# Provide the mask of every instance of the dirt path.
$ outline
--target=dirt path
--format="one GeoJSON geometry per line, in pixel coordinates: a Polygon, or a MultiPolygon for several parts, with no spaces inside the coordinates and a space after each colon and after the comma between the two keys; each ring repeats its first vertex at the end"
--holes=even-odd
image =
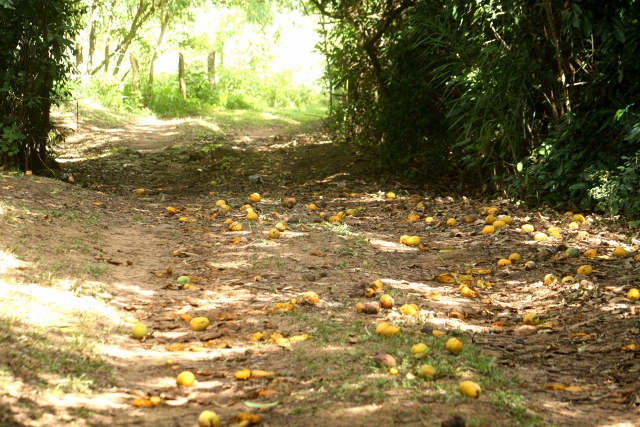
{"type": "Polygon", "coordinates": [[[640,426],[640,329],[638,303],[624,297],[638,281],[638,267],[631,255],[621,259],[610,256],[614,245],[634,250],[638,242],[623,229],[594,217],[578,230],[568,230],[569,218],[559,213],[527,211],[508,204],[446,197],[372,173],[370,161],[354,149],[334,144],[318,124],[295,128],[279,126],[221,129],[200,120],[142,121],[115,129],[86,122],[61,148],[64,170],[73,174],[74,182],[0,174],[0,255],[0,306],[4,313],[0,330],[0,425],[193,426],[201,410],[216,410],[223,425],[250,425],[249,413],[259,416],[265,426],[457,425],[449,417],[460,415],[468,426],[554,425],[559,426],[640,426]],[[393,297],[395,308],[368,315],[355,311],[356,302],[369,303],[365,289],[375,280],[383,281],[383,292],[393,297]],[[574,284],[542,284],[545,274],[572,275],[580,264],[591,264],[596,272],[574,284]],[[493,235],[481,235],[487,208],[492,207],[515,222],[493,235]],[[537,243],[519,227],[528,222],[543,231],[556,225],[562,228],[560,239],[537,243]],[[478,400],[461,397],[456,390],[462,379],[475,380],[484,390],[478,400]],[[598,248],[600,259],[568,258],[559,244],[579,249],[598,248]],[[261,220],[247,221],[241,208],[255,191],[263,198],[253,205],[261,220]],[[401,337],[377,336],[376,327],[383,321],[402,327],[401,337]],[[466,345],[458,357],[444,351],[444,342],[455,335],[466,345]],[[142,342],[130,337],[132,321],[145,323],[150,333],[142,342]],[[211,324],[204,332],[193,332],[186,318],[207,316],[211,324]],[[428,344],[431,353],[423,361],[412,357],[411,347],[419,341],[428,344]],[[176,375],[184,370],[195,373],[195,385],[176,388],[176,375]],[[432,382],[416,377],[418,367],[427,362],[438,372],[432,382]],[[522,254],[523,262],[503,268],[496,267],[497,260],[515,252],[522,254]],[[388,353],[396,358],[397,375],[376,361],[376,355],[388,353]],[[402,235],[419,235],[424,251],[397,243],[402,235]],[[269,239],[266,233],[280,221],[287,227],[278,240],[269,239]],[[479,294],[474,298],[463,298],[458,288],[463,280],[479,294]],[[523,326],[523,316],[534,311],[540,319],[538,326],[523,326]],[[335,224],[323,221],[350,208],[354,212],[335,224]],[[195,289],[181,289],[175,279],[188,275],[195,289]],[[401,314],[402,304],[417,304],[417,316],[401,314]],[[234,375],[245,368],[258,376],[240,381],[234,375]],[[243,231],[229,231],[226,219],[242,223],[243,231]],[[320,302],[304,303],[307,291],[318,293],[320,302]],[[282,206],[286,197],[298,199],[293,209],[282,206]],[[457,231],[445,224],[450,216],[458,219],[457,231]],[[227,201],[229,212],[214,205],[220,199],[227,201]],[[259,174],[264,183],[251,183],[248,177],[259,174]],[[524,269],[525,260],[535,260],[536,268],[524,269]],[[432,330],[445,331],[446,337],[434,337],[432,330]],[[399,194],[394,200],[385,196],[389,190],[399,194]]]}

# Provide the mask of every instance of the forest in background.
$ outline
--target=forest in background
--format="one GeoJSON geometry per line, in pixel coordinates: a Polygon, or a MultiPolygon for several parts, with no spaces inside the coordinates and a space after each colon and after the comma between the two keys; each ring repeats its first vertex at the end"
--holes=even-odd
{"type": "Polygon", "coordinates": [[[0,102],[0,154],[3,164],[16,164],[23,170],[38,169],[56,138],[48,117],[49,104],[76,97],[96,97],[108,108],[153,112],[161,116],[203,115],[215,108],[299,108],[319,104],[323,99],[313,78],[302,81],[296,76],[311,76],[322,66],[332,131],[337,140],[364,146],[383,165],[413,181],[446,181],[454,191],[468,191],[568,209],[590,209],[636,219],[640,213],[638,155],[640,136],[638,69],[639,3],[632,0],[602,3],[592,0],[530,0],[519,2],[484,0],[385,1],[313,0],[306,2],[265,1],[143,0],[76,1],[0,0],[0,61],[3,81],[0,102]],[[311,36],[323,57],[306,69],[281,67],[286,59],[279,54],[311,36]],[[307,33],[286,33],[293,26],[307,33]],[[317,36],[307,30],[314,25],[317,36]]]}

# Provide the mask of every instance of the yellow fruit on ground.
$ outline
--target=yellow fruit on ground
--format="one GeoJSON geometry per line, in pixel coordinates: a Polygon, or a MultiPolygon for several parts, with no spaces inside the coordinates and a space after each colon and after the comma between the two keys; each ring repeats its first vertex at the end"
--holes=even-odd
{"type": "Polygon", "coordinates": [[[179,386],[192,386],[195,381],[195,377],[193,373],[189,371],[182,371],[176,378],[176,384],[179,386]]]}
{"type": "Polygon", "coordinates": [[[317,211],[318,207],[315,203],[310,203],[312,204],[307,205],[307,208],[313,211],[317,211]]]}
{"type": "Polygon", "coordinates": [[[356,209],[347,209],[345,212],[346,215],[349,216],[357,216],[358,212],[356,209]]]}
{"type": "Polygon", "coordinates": [[[593,270],[591,266],[589,265],[581,265],[577,270],[577,274],[583,274],[588,276],[592,274],[593,270]]]}
{"type": "Polygon", "coordinates": [[[190,320],[190,328],[194,331],[203,331],[207,329],[210,323],[208,318],[204,317],[197,317],[190,320]]]}
{"type": "Polygon", "coordinates": [[[411,351],[412,355],[417,359],[422,359],[426,357],[429,353],[429,349],[427,345],[423,343],[419,343],[412,346],[411,351]]]}
{"type": "Polygon", "coordinates": [[[587,232],[588,231],[582,230],[577,233],[577,238],[584,240],[585,240],[589,238],[589,233],[587,232]]]}
{"type": "Polygon", "coordinates": [[[376,327],[376,332],[377,334],[381,334],[383,330],[390,326],[387,322],[380,322],[376,327]]]}
{"type": "Polygon", "coordinates": [[[320,299],[319,295],[315,292],[311,291],[308,291],[303,294],[303,298],[307,303],[312,304],[317,304],[320,300],[320,299]]]}
{"type": "Polygon", "coordinates": [[[513,218],[509,216],[502,216],[497,219],[503,222],[508,225],[512,225],[513,223],[513,218]]]}
{"type": "Polygon", "coordinates": [[[495,227],[492,225],[487,225],[483,228],[482,233],[484,235],[493,234],[495,231],[495,227]]]}
{"type": "Polygon", "coordinates": [[[533,225],[529,224],[525,224],[521,226],[521,230],[524,232],[533,232],[535,229],[533,225]]]}
{"type": "Polygon", "coordinates": [[[572,276],[566,276],[562,278],[561,281],[562,284],[571,284],[575,283],[575,278],[572,276]]]}
{"type": "Polygon", "coordinates": [[[380,304],[383,308],[388,309],[389,309],[393,308],[394,304],[394,300],[390,295],[386,294],[385,294],[380,297],[380,304]]]}
{"type": "Polygon", "coordinates": [[[454,337],[453,337],[448,340],[447,341],[445,345],[446,350],[454,354],[458,354],[462,351],[463,347],[463,343],[461,341],[454,337]]]}
{"type": "Polygon", "coordinates": [[[450,218],[446,221],[446,225],[452,227],[456,226],[457,224],[457,220],[454,218],[450,218]]]}
{"type": "Polygon", "coordinates": [[[572,219],[574,222],[581,223],[585,221],[585,217],[583,215],[579,214],[576,214],[572,216],[572,219]]]}
{"type": "Polygon", "coordinates": [[[512,264],[512,262],[508,259],[503,259],[505,258],[501,259],[497,262],[498,267],[504,267],[512,264]]]}
{"type": "Polygon", "coordinates": [[[550,237],[559,238],[561,235],[561,228],[557,227],[551,227],[547,230],[550,237]]]}
{"type": "Polygon", "coordinates": [[[460,292],[463,297],[470,298],[474,298],[478,296],[478,294],[479,293],[465,285],[461,285],[460,292]]]}
{"type": "Polygon", "coordinates": [[[618,247],[616,247],[613,252],[613,256],[620,258],[624,257],[626,256],[628,252],[624,248],[618,247]]]}
{"type": "Polygon", "coordinates": [[[357,312],[361,312],[363,311],[365,306],[364,303],[360,302],[358,302],[357,304],[356,302],[355,308],[357,312]]]}
{"type": "Polygon", "coordinates": [[[391,375],[398,375],[399,372],[397,368],[393,367],[389,369],[390,376],[391,375]]]}
{"type": "Polygon", "coordinates": [[[249,210],[246,216],[246,219],[252,221],[258,220],[259,216],[258,215],[255,211],[251,210],[250,212],[249,210]]]}
{"type": "Polygon", "coordinates": [[[401,244],[406,245],[408,240],[410,236],[406,235],[404,235],[400,237],[399,242],[401,244]]]}
{"type": "Polygon", "coordinates": [[[627,294],[627,298],[631,300],[632,299],[640,299],[640,290],[636,288],[633,288],[629,290],[627,294]]]}
{"type": "Polygon", "coordinates": [[[287,227],[284,223],[280,222],[279,222],[275,224],[274,228],[281,232],[282,232],[286,231],[287,227]]]}
{"type": "Polygon", "coordinates": [[[520,254],[516,253],[511,253],[508,258],[511,262],[515,264],[520,262],[522,259],[520,254]]]}
{"type": "Polygon", "coordinates": [[[569,223],[567,227],[570,230],[578,230],[576,229],[580,228],[580,224],[574,221],[574,222],[569,223]]]}
{"type": "Polygon", "coordinates": [[[504,227],[508,225],[504,222],[500,220],[495,220],[497,221],[494,221],[492,225],[493,225],[494,228],[499,229],[504,227]]]}
{"type": "Polygon", "coordinates": [[[198,427],[219,427],[219,417],[214,411],[205,410],[199,415],[198,420],[198,427]]]}
{"type": "Polygon", "coordinates": [[[420,310],[418,306],[415,304],[405,304],[400,307],[399,306],[399,311],[402,315],[411,316],[416,316],[418,315],[420,310]]]}
{"type": "Polygon", "coordinates": [[[557,282],[558,280],[557,276],[556,276],[552,274],[547,274],[546,276],[545,274],[544,281],[545,285],[550,285],[557,282]]]}
{"type": "Polygon", "coordinates": [[[537,315],[537,314],[532,312],[525,315],[523,319],[523,324],[528,325],[534,326],[538,324],[539,323],[539,319],[537,315]]]}
{"type": "Polygon", "coordinates": [[[432,332],[432,336],[437,337],[442,337],[446,335],[444,331],[437,330],[433,330],[432,332]]]}
{"type": "Polygon", "coordinates": [[[253,193],[249,195],[249,200],[254,203],[257,203],[261,201],[261,196],[257,193],[253,193]]]}
{"type": "Polygon", "coordinates": [[[280,235],[280,231],[278,229],[274,228],[273,228],[269,230],[268,237],[271,239],[279,239],[280,235]]]}
{"type": "Polygon", "coordinates": [[[387,194],[386,192],[386,197],[391,199],[395,199],[396,198],[396,194],[393,192],[388,192],[387,194]]]}
{"type": "Polygon", "coordinates": [[[146,326],[141,323],[137,323],[132,326],[131,333],[131,335],[136,339],[140,340],[144,338],[148,334],[148,330],[146,326]]]}
{"type": "Polygon", "coordinates": [[[243,225],[240,222],[234,221],[230,223],[228,229],[231,231],[240,231],[243,229],[243,225]]]}
{"type": "Polygon", "coordinates": [[[596,258],[597,256],[597,251],[594,249],[589,249],[582,253],[582,255],[585,257],[590,258],[596,258]]]}
{"type": "Polygon", "coordinates": [[[635,255],[633,259],[635,260],[633,261],[640,262],[640,254],[636,254],[638,255],[635,255]]]}
{"type": "Polygon", "coordinates": [[[387,336],[394,336],[402,334],[400,333],[402,332],[400,327],[391,325],[382,332],[382,335],[387,336]]]}
{"type": "Polygon", "coordinates": [[[382,290],[384,286],[384,283],[380,280],[375,280],[369,284],[369,288],[370,288],[377,292],[382,290]]]}
{"type": "Polygon", "coordinates": [[[135,192],[136,195],[141,196],[145,194],[146,192],[146,190],[144,189],[136,189],[135,192]]]}
{"type": "Polygon", "coordinates": [[[548,240],[548,235],[542,232],[539,232],[534,235],[534,240],[537,241],[544,241],[548,240]]]}
{"type": "Polygon", "coordinates": [[[409,246],[419,246],[420,244],[420,237],[418,236],[411,236],[406,239],[405,244],[409,246]]]}
{"type": "Polygon", "coordinates": [[[426,223],[430,223],[433,222],[434,218],[430,216],[428,217],[426,217],[424,222],[426,223]]]}
{"type": "Polygon", "coordinates": [[[226,201],[225,201],[221,199],[216,201],[215,205],[220,207],[225,206],[227,205],[226,201]]]}
{"type": "Polygon", "coordinates": [[[495,216],[491,214],[492,215],[488,215],[485,219],[485,223],[488,225],[492,225],[496,220],[495,216]]]}
{"type": "Polygon", "coordinates": [[[436,372],[434,368],[430,365],[423,365],[419,368],[418,373],[418,377],[426,379],[431,379],[434,377],[436,372]]]}
{"type": "Polygon", "coordinates": [[[464,219],[465,223],[470,224],[474,222],[475,222],[475,217],[471,216],[466,216],[464,219]]]}
{"type": "Polygon", "coordinates": [[[467,380],[460,383],[458,390],[460,394],[466,397],[471,398],[478,398],[481,393],[481,387],[476,383],[472,381],[467,380]]]}

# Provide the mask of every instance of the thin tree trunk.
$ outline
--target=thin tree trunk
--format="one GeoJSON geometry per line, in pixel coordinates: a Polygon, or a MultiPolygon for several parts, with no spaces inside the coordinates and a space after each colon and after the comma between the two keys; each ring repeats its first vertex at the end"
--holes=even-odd
{"type": "Polygon", "coordinates": [[[75,51],[76,67],[79,69],[81,65],[82,65],[84,61],[83,54],[83,48],[79,41],[77,41],[75,45],[75,51]]]}
{"type": "Polygon", "coordinates": [[[130,52],[129,56],[132,74],[132,80],[131,97],[137,99],[139,96],[140,76],[139,69],[139,65],[138,60],[136,56],[133,52],[130,52]]]}
{"type": "Polygon", "coordinates": [[[216,71],[215,64],[216,52],[211,50],[208,55],[207,68],[208,72],[208,76],[209,86],[212,91],[214,91],[216,86],[216,71]]]}
{"type": "Polygon", "coordinates": [[[95,53],[96,43],[96,22],[94,19],[91,24],[91,28],[89,36],[89,54],[87,66],[87,71],[86,69],[87,74],[90,73],[93,67],[93,62],[95,53]]]}
{"type": "Polygon", "coordinates": [[[187,93],[185,73],[184,56],[182,52],[180,52],[179,55],[179,84],[180,92],[182,96],[183,100],[187,98],[187,93]]]}
{"type": "Polygon", "coordinates": [[[158,52],[163,41],[163,38],[171,16],[164,8],[165,2],[163,1],[161,5],[161,28],[160,33],[158,39],[154,48],[153,54],[150,62],[148,82],[148,86],[146,89],[144,98],[143,103],[145,107],[149,107],[150,100],[153,92],[154,74],[154,70],[155,62],[158,57],[158,52]]]}
{"type": "Polygon", "coordinates": [[[123,59],[131,43],[134,39],[139,29],[155,11],[155,7],[153,2],[149,3],[144,0],[139,0],[139,5],[133,20],[132,21],[129,31],[123,40],[118,45],[114,52],[119,54],[113,73],[114,76],[118,74],[123,59]]]}
{"type": "Polygon", "coordinates": [[[564,109],[560,112],[563,114],[571,112],[571,105],[569,93],[567,86],[565,69],[564,65],[565,61],[561,51],[559,35],[558,34],[558,30],[556,26],[556,21],[550,0],[544,0],[543,2],[549,24],[550,34],[555,51],[555,56],[556,58],[559,76],[559,85],[564,96],[564,109]]]}

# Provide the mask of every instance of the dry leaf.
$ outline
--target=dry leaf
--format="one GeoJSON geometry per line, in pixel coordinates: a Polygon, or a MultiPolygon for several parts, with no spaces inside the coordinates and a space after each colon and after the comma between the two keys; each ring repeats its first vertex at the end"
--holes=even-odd
{"type": "Polygon", "coordinates": [[[261,370],[252,370],[250,373],[250,377],[253,378],[264,378],[269,377],[274,375],[274,372],[261,370]]]}

